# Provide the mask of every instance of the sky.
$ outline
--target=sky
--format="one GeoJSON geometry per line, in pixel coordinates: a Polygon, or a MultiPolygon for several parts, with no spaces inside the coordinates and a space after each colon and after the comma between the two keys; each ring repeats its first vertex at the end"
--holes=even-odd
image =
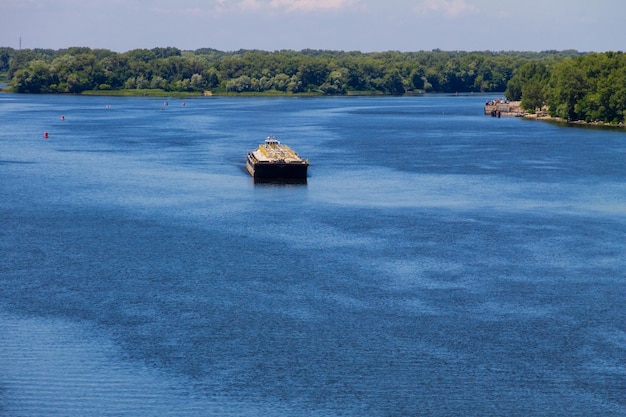
{"type": "Polygon", "coordinates": [[[258,49],[267,51],[317,49],[370,52],[383,51],[426,51],[434,49],[468,51],[534,51],[574,49],[583,52],[626,51],[626,1],[622,0],[275,0],[0,0],[0,47],[62,49],[75,46],[107,49],[121,53],[137,48],[174,47],[184,50],[211,48],[223,51],[235,51],[241,49],[258,49]]]}

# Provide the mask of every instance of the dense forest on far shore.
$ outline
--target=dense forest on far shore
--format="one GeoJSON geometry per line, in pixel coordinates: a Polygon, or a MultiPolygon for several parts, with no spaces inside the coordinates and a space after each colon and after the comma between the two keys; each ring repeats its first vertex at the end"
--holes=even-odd
{"type": "Polygon", "coordinates": [[[86,91],[97,91],[103,93],[125,90],[151,90],[197,94],[208,91],[218,94],[238,93],[343,95],[348,94],[402,94],[414,92],[503,92],[516,70],[530,61],[540,61],[549,66],[567,58],[583,55],[575,51],[517,52],[477,52],[443,51],[399,52],[395,51],[368,53],[320,50],[278,51],[243,50],[232,52],[224,52],[213,49],[183,51],[172,47],[148,49],[137,49],[119,53],[104,49],[77,47],[59,50],[37,49],[18,50],[0,47],[0,74],[5,74],[11,90],[18,93],[82,93],[86,91]]]}

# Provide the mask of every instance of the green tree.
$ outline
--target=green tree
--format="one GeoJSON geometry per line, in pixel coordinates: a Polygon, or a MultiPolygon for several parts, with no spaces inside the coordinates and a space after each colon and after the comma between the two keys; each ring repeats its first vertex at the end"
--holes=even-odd
{"type": "Polygon", "coordinates": [[[9,64],[11,57],[14,53],[14,51],[12,48],[2,47],[0,49],[0,72],[8,72],[9,68],[9,64]]]}
{"type": "Polygon", "coordinates": [[[538,79],[534,78],[524,84],[522,88],[522,92],[521,107],[524,109],[534,113],[539,110],[544,106],[545,102],[544,88],[545,84],[538,79]]]}
{"type": "Polygon", "coordinates": [[[201,74],[196,73],[195,72],[190,79],[190,87],[196,90],[201,90],[206,86],[206,82],[201,74]]]}
{"type": "Polygon", "coordinates": [[[19,93],[46,93],[53,92],[50,86],[56,84],[56,78],[50,69],[49,65],[42,61],[37,60],[30,63],[30,65],[26,68],[18,70],[14,75],[11,82],[12,88],[19,93]]]}
{"type": "Polygon", "coordinates": [[[290,78],[287,74],[281,73],[276,75],[273,79],[271,83],[273,86],[277,91],[282,91],[286,92],[290,82],[290,78]]]}
{"type": "Polygon", "coordinates": [[[219,78],[217,70],[213,67],[209,67],[202,72],[203,79],[205,80],[205,88],[214,88],[218,86],[220,81],[219,82],[219,78]]]}
{"type": "Polygon", "coordinates": [[[314,91],[325,82],[330,72],[325,61],[320,58],[304,58],[302,63],[299,68],[298,74],[299,81],[303,90],[307,91],[314,91]]]}
{"type": "Polygon", "coordinates": [[[587,83],[584,71],[581,67],[582,59],[572,59],[563,61],[556,64],[552,69],[547,94],[548,104],[550,108],[550,114],[568,120],[580,120],[577,107],[578,102],[587,94],[587,83]]]}
{"type": "Polygon", "coordinates": [[[533,109],[537,107],[541,107],[541,105],[535,105],[537,100],[543,98],[536,85],[545,85],[549,78],[550,74],[546,65],[538,61],[529,61],[518,68],[508,83],[506,88],[505,95],[509,100],[516,101],[522,100],[524,86],[531,81],[535,86],[528,91],[535,96],[528,98],[529,109],[533,109]]]}
{"type": "Polygon", "coordinates": [[[150,88],[153,89],[161,89],[165,90],[166,89],[168,84],[166,80],[162,77],[157,75],[157,76],[152,77],[150,81],[150,88]]]}
{"type": "Polygon", "coordinates": [[[388,93],[395,95],[400,95],[404,94],[406,90],[403,79],[400,74],[400,72],[396,69],[392,69],[389,73],[385,75],[383,82],[384,88],[388,93]]]}
{"type": "Polygon", "coordinates": [[[251,78],[245,75],[239,77],[228,81],[226,87],[227,91],[235,92],[239,93],[249,91],[251,91],[251,78]]]}
{"type": "Polygon", "coordinates": [[[303,84],[298,75],[292,75],[289,82],[287,86],[287,91],[293,93],[298,93],[303,91],[303,84]]]}

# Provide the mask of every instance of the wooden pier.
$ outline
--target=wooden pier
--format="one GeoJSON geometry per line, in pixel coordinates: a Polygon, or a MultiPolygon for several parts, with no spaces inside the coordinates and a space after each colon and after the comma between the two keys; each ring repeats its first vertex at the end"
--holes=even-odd
{"type": "Polygon", "coordinates": [[[494,117],[507,116],[523,116],[524,114],[521,108],[519,101],[510,102],[505,100],[494,100],[486,102],[484,110],[484,115],[490,115],[494,117]]]}

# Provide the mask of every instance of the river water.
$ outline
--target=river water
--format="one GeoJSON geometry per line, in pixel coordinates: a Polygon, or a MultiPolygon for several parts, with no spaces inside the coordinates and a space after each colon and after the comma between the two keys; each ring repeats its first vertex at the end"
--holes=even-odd
{"type": "Polygon", "coordinates": [[[493,118],[482,115],[486,95],[388,98],[225,98],[171,99],[0,95],[0,416],[536,416],[541,415],[626,416],[626,131],[573,128],[515,118],[493,118]],[[245,169],[245,154],[272,134],[311,161],[307,184],[255,184],[245,169]]]}

